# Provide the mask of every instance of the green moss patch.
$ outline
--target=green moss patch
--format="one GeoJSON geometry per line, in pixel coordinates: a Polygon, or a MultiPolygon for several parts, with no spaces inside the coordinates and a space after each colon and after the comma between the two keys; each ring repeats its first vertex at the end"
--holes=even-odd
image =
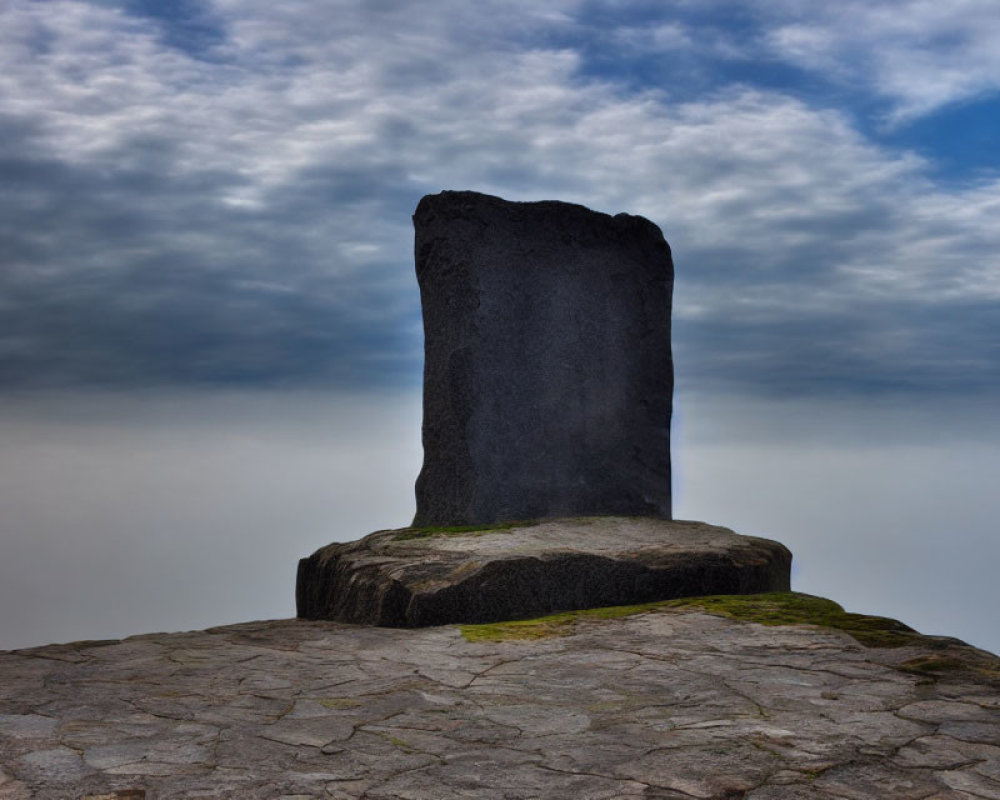
{"type": "Polygon", "coordinates": [[[942,653],[933,653],[919,656],[899,664],[896,668],[907,673],[937,680],[955,673],[971,673],[980,678],[984,678],[995,684],[1000,684],[1000,660],[991,654],[963,645],[951,645],[942,653]]]}
{"type": "Polygon", "coordinates": [[[551,636],[570,635],[580,621],[618,618],[661,609],[693,608],[735,619],[773,625],[811,624],[843,630],[865,645],[875,647],[899,647],[919,639],[920,635],[901,622],[886,618],[845,612],[842,607],[830,600],[805,594],[790,592],[749,595],[723,595],[686,598],[635,605],[600,608],[561,613],[534,619],[460,626],[463,637],[472,642],[537,639],[551,636]]]}
{"type": "Polygon", "coordinates": [[[122,640],[114,639],[101,639],[99,640],[79,640],[63,644],[54,645],[58,647],[69,649],[82,650],[110,646],[120,644],[122,640]]]}
{"type": "Polygon", "coordinates": [[[917,675],[935,676],[942,673],[963,670],[967,665],[957,658],[938,655],[927,655],[911,659],[898,665],[899,670],[917,675]]]}
{"type": "Polygon", "coordinates": [[[363,704],[358,699],[352,698],[318,698],[319,704],[326,708],[333,710],[351,709],[358,707],[363,704]]]}
{"type": "Polygon", "coordinates": [[[889,618],[845,612],[841,606],[827,599],[795,592],[748,595],[723,595],[676,599],[663,604],[668,608],[696,607],[704,611],[736,619],[770,625],[810,624],[842,630],[866,646],[875,647],[898,647],[913,643],[921,638],[919,634],[901,622],[889,618]]]}
{"type": "Polygon", "coordinates": [[[579,622],[585,620],[597,620],[619,618],[654,610],[664,605],[663,601],[637,605],[606,607],[566,612],[533,619],[500,622],[459,626],[462,636],[467,640],[473,642],[516,640],[529,640],[571,634],[579,622]]]}
{"type": "Polygon", "coordinates": [[[528,641],[553,636],[571,635],[579,624],[591,620],[605,620],[662,610],[698,610],[739,620],[775,626],[808,624],[844,631],[867,647],[891,648],[915,644],[930,651],[896,665],[898,670],[934,681],[955,673],[973,673],[977,678],[1000,684],[1000,660],[991,654],[976,650],[956,640],[944,640],[923,636],[899,621],[887,618],[846,612],[841,606],[827,599],[806,594],[789,592],[749,595],[721,595],[686,598],[635,605],[598,608],[561,613],[533,619],[459,626],[462,636],[470,642],[528,641]]]}
{"type": "Polygon", "coordinates": [[[392,541],[402,541],[427,538],[436,536],[457,535],[471,533],[482,533],[509,530],[514,528],[530,526],[537,523],[532,520],[490,524],[492,525],[411,527],[401,531],[394,536],[392,541]]]}

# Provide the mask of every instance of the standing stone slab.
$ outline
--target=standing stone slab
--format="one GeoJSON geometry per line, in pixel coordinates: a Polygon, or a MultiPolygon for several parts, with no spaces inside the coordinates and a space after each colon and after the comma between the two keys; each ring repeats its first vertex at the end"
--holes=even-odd
{"type": "Polygon", "coordinates": [[[444,192],[422,198],[414,214],[416,270],[421,293],[425,335],[423,467],[416,484],[417,508],[415,526],[485,524],[502,521],[592,515],[671,516],[669,433],[673,382],[669,332],[673,273],[670,250],[659,229],[645,218],[623,214],[614,217],[562,202],[516,203],[472,192],[444,192]]]}

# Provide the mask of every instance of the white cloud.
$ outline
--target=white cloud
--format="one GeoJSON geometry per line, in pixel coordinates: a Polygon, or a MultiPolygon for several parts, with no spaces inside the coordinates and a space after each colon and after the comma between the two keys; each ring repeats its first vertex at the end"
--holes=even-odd
{"type": "MultiPolygon", "coordinates": [[[[511,0],[501,9],[457,2],[354,4],[217,2],[212,13],[223,34],[207,53],[193,55],[164,43],[153,22],[72,0],[47,3],[13,2],[0,13],[0,112],[38,131],[29,141],[34,156],[84,168],[111,181],[44,236],[50,256],[25,262],[35,276],[128,270],[140,254],[171,253],[173,259],[235,282],[255,297],[216,316],[241,330],[267,283],[294,287],[329,302],[339,319],[369,319],[360,286],[378,292],[382,318],[401,320],[412,300],[409,214],[420,194],[442,188],[471,188],[519,199],[558,197],[610,211],[642,213],[663,226],[675,250],[681,277],[678,316],[765,321],[813,314],[855,314],[864,303],[940,303],[1000,299],[1000,233],[993,224],[1000,183],[948,189],[934,184],[922,159],[872,144],[837,109],[818,110],[780,91],[736,86],[681,103],[655,87],[635,93],[609,80],[583,77],[584,53],[571,45],[577,3],[566,0],[537,13],[537,4],[511,0]],[[106,216],[139,215],[142,235],[102,236],[95,232],[90,205],[106,216]],[[140,194],[134,187],[136,171],[152,184],[140,194]],[[558,46],[544,44],[556,32],[564,34],[558,46]]],[[[790,3],[772,42],[787,58],[843,67],[851,29],[861,30],[861,47],[878,45],[877,86],[891,86],[889,64],[918,51],[903,46],[929,37],[936,19],[958,41],[982,41],[976,29],[914,1],[897,15],[851,3],[836,14],[790,3]]],[[[690,35],[677,24],[653,29],[649,45],[683,48],[690,35]]],[[[900,103],[916,109],[917,94],[899,90],[900,103]]],[[[963,8],[981,20],[986,6],[966,1],[963,8]]],[[[966,51],[941,45],[938,55],[966,51]]],[[[617,33],[634,37],[634,25],[617,33]]]]}
{"type": "Polygon", "coordinates": [[[893,108],[887,120],[898,124],[949,105],[1000,91],[1000,49],[995,45],[1000,37],[1000,9],[993,0],[955,0],[945,3],[928,0],[898,0],[872,3],[867,0],[849,0],[831,5],[789,0],[768,8],[770,21],[774,26],[768,37],[771,47],[782,57],[807,68],[823,71],[849,81],[860,81],[891,100],[893,108]]]}

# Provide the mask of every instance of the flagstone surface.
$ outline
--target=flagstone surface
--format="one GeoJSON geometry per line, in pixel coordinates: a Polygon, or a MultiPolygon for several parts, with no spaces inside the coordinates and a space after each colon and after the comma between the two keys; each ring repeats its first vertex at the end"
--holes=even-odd
{"type": "Polygon", "coordinates": [[[808,626],[768,627],[688,610],[664,609],[616,619],[584,619],[561,635],[528,640],[468,641],[459,627],[389,629],[300,620],[255,622],[196,632],[137,636],[123,641],[87,642],[0,653],[0,800],[153,800],[211,798],[368,798],[381,800],[471,798],[784,800],[1000,798],[1000,661],[951,641],[930,639],[893,650],[865,647],[843,632],[808,626]],[[972,654],[975,670],[955,654],[972,654]]]}

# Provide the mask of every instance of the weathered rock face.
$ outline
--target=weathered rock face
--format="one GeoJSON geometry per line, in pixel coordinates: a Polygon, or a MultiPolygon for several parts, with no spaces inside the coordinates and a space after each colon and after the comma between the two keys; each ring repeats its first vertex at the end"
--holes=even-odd
{"type": "Polygon", "coordinates": [[[414,529],[379,531],[355,542],[328,545],[300,562],[296,597],[298,617],[385,626],[427,626],[454,623],[480,623],[539,616],[550,612],[649,602],[687,596],[788,591],[791,553],[778,542],[739,535],[730,530],[701,523],[639,518],[599,517],[557,520],[497,530],[426,534],[414,529]]]}
{"type": "Polygon", "coordinates": [[[472,192],[445,192],[422,199],[414,215],[416,268],[422,299],[425,339],[423,468],[418,479],[416,525],[459,525],[598,514],[671,517],[669,433],[673,382],[670,343],[670,314],[673,280],[671,253],[659,229],[646,219],[625,214],[611,216],[562,202],[515,203],[472,192]]]}
{"type": "Polygon", "coordinates": [[[79,642],[0,654],[0,798],[8,800],[179,800],[183,798],[445,800],[512,797],[554,800],[738,800],[955,800],[1000,796],[1000,660],[957,644],[919,637],[895,649],[869,648],[837,630],[814,627],[769,627],[696,612],[663,609],[612,620],[586,616],[550,636],[508,639],[541,626],[397,630],[295,620],[259,622],[178,634],[153,634],[116,642],[79,642]]]}

